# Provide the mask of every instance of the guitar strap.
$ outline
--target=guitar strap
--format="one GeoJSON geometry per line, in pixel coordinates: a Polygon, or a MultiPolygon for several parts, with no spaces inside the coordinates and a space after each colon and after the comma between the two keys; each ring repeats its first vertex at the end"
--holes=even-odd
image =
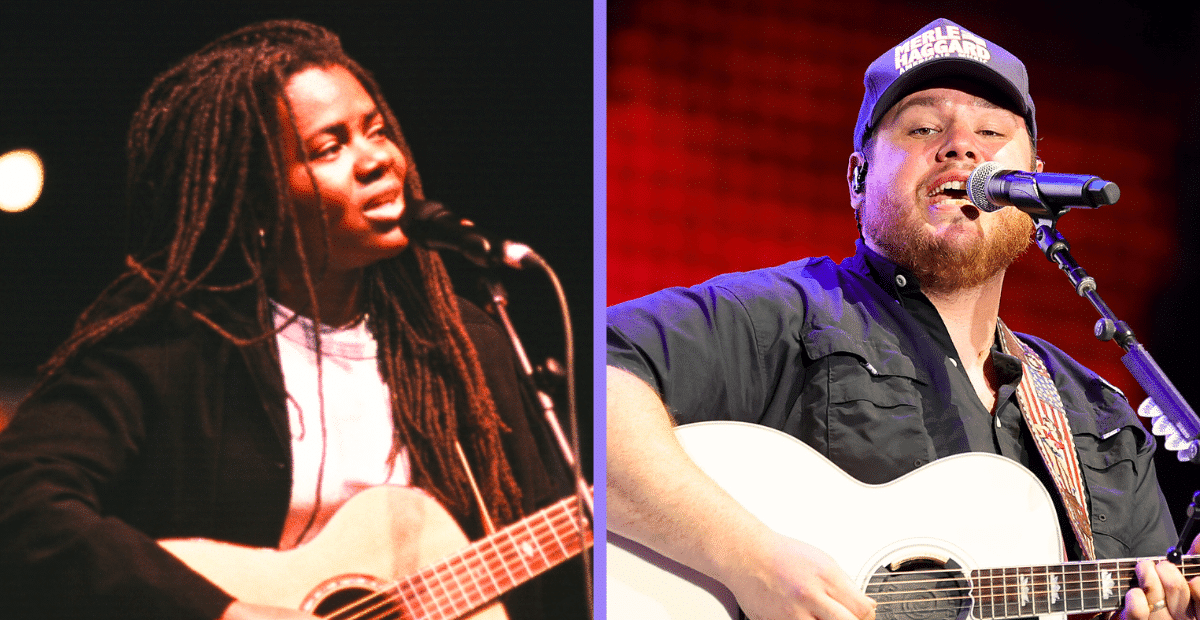
{"type": "Polygon", "coordinates": [[[1018,339],[1002,321],[997,318],[997,328],[1003,352],[1019,359],[1024,369],[1017,390],[1018,401],[1023,415],[1066,509],[1076,538],[1079,543],[1085,560],[1093,560],[1095,556],[1086,496],[1073,440],[1060,397],[1042,359],[1030,348],[1018,339]]]}

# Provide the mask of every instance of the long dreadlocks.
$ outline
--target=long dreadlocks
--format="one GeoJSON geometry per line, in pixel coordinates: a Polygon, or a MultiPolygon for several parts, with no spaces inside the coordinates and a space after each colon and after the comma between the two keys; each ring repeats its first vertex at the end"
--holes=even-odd
{"type": "MultiPolygon", "coordinates": [[[[40,387],[86,348],[138,322],[154,310],[172,306],[184,309],[237,346],[253,346],[275,336],[269,293],[284,241],[296,242],[313,318],[321,322],[315,287],[323,272],[304,256],[295,204],[288,192],[280,136],[296,127],[279,113],[280,103],[294,119],[283,90],[290,77],[307,68],[342,66],[359,79],[384,118],[385,130],[408,162],[404,192],[409,205],[424,198],[419,176],[398,124],[372,76],[344,53],[337,36],[321,27],[298,21],[267,21],[221,37],[155,79],[134,116],[128,138],[128,193],[133,221],[143,225],[142,252],[126,257],[127,268],[109,290],[138,278],[149,283],[150,291],[143,300],[115,314],[99,316],[99,301],[83,312],[72,335],[41,370],[40,387]],[[237,333],[188,304],[193,295],[252,293],[258,328],[249,334],[237,333]]],[[[455,454],[456,439],[479,460],[475,468],[483,496],[494,517],[506,522],[518,514],[520,493],[499,441],[503,426],[487,389],[477,357],[463,325],[447,272],[435,252],[413,245],[392,259],[367,267],[363,283],[368,324],[378,343],[378,367],[389,389],[395,431],[393,459],[402,445],[409,448],[414,480],[457,515],[476,519],[467,473],[455,454]]]]}

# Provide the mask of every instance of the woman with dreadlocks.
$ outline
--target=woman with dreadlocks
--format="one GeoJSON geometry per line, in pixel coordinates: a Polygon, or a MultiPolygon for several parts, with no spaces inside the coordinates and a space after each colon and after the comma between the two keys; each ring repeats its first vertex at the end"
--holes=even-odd
{"type": "MultiPolygon", "coordinates": [[[[206,537],[252,547],[293,548],[314,538],[340,505],[364,487],[386,484],[419,486],[444,506],[471,539],[480,537],[490,522],[508,523],[561,495],[546,468],[556,467],[543,439],[534,434],[506,340],[480,310],[456,299],[439,257],[405,237],[405,215],[424,196],[413,158],[375,82],[325,29],[301,22],[266,22],[223,36],[157,78],[141,101],[129,134],[129,194],[136,221],[145,223],[146,250],[127,258],[127,271],[83,314],[70,338],[42,369],[38,384],[0,439],[0,580],[6,611],[40,617],[213,618],[287,612],[237,602],[154,541],[206,537]]],[[[516,596],[507,600],[512,615],[537,615],[539,602],[516,596]]]]}

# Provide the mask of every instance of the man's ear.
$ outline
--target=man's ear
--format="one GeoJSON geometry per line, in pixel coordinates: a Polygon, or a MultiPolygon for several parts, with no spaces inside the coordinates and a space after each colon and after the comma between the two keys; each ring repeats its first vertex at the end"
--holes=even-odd
{"type": "Polygon", "coordinates": [[[1035,171],[1033,172],[1039,173],[1043,172],[1044,168],[1044,161],[1040,158],[1035,158],[1035,171]]]}
{"type": "Polygon", "coordinates": [[[848,164],[847,175],[847,180],[850,197],[851,206],[856,209],[860,206],[864,198],[865,190],[866,177],[868,165],[863,153],[856,151],[850,155],[848,164]]]}

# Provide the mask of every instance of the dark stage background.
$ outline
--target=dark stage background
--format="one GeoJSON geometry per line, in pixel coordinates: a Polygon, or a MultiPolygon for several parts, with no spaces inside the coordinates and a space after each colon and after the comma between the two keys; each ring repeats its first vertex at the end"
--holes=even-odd
{"type": "MultiPolygon", "coordinates": [[[[36,367],[67,334],[77,314],[118,273],[126,246],[126,221],[123,197],[125,132],[138,100],[155,75],[217,36],[258,20],[300,17],[338,32],[348,53],[376,75],[413,150],[428,196],[495,233],[529,244],[556,269],[565,286],[575,323],[582,426],[588,445],[591,433],[591,343],[589,331],[592,303],[592,6],[548,1],[512,3],[440,2],[113,2],[66,5],[34,2],[4,3],[0,11],[0,150],[34,148],[44,160],[46,181],[41,200],[25,213],[0,215],[0,369],[6,389],[0,412],[16,398],[36,367]]],[[[525,271],[502,274],[510,295],[510,311],[534,361],[564,357],[561,323],[549,283],[541,274],[525,271]]],[[[458,288],[473,298],[477,274],[459,260],[449,258],[458,288]]],[[[590,446],[582,459],[591,468],[590,446]]]]}
{"type": "MultiPolygon", "coordinates": [[[[1141,1],[1054,2],[1029,5],[977,2],[866,0],[850,3],[780,0],[715,1],[643,0],[610,2],[608,31],[607,304],[614,304],[672,285],[691,285],[723,272],[769,266],[804,257],[828,255],[838,260],[851,254],[857,233],[848,198],[846,171],[865,68],[878,56],[937,17],[947,17],[1012,51],[1027,64],[1038,115],[1039,151],[1048,171],[1094,174],[1119,184],[1123,196],[1117,205],[1069,213],[1058,225],[1110,306],[1128,322],[1192,403],[1200,403],[1200,384],[1195,380],[1197,252],[1197,137],[1200,102],[1197,86],[1197,10],[1141,1]]],[[[1136,406],[1145,396],[1120,361],[1122,349],[1091,337],[1096,311],[1073,291],[1065,277],[1034,248],[1010,269],[1001,314],[1013,329],[1046,337],[1121,388],[1136,406]]],[[[1173,454],[1160,449],[1159,473],[1178,523],[1187,500],[1200,486],[1200,466],[1177,464],[1173,454]]]]}

